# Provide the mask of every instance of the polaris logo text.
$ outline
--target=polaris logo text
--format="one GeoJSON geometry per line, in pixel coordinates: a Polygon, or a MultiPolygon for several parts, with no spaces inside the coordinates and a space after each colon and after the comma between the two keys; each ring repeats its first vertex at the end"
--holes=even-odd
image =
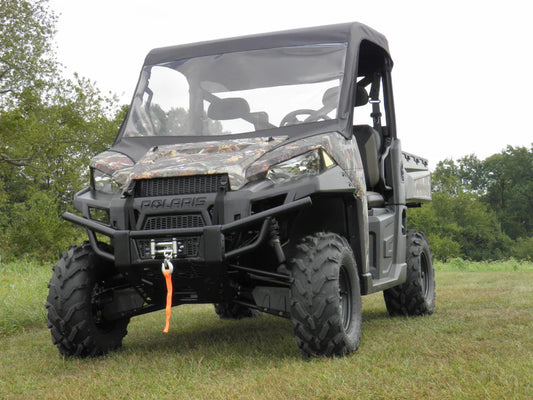
{"type": "Polygon", "coordinates": [[[161,208],[174,209],[205,206],[207,198],[205,197],[186,197],[182,198],[167,199],[145,200],[141,201],[141,208],[154,208],[159,209],[161,208]]]}

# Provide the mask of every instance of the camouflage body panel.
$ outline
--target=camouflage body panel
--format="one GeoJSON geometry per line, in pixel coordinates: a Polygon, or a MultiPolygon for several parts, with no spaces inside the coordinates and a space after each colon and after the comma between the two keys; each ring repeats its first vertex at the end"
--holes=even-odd
{"type": "Polygon", "coordinates": [[[297,156],[322,147],[342,169],[346,172],[356,189],[356,196],[362,199],[366,199],[366,187],[363,167],[356,141],[354,138],[347,140],[343,136],[336,132],[326,133],[305,138],[280,146],[265,154],[249,167],[246,174],[246,181],[249,182],[263,178],[270,167],[274,165],[290,159],[297,156]]]}
{"type": "Polygon", "coordinates": [[[270,138],[265,137],[166,145],[157,146],[147,152],[144,157],[135,164],[126,155],[112,151],[106,151],[91,159],[91,167],[110,175],[120,184],[126,187],[134,180],[163,177],[186,176],[222,173],[228,173],[232,190],[238,190],[249,182],[263,179],[271,166],[316,149],[323,148],[346,173],[354,184],[356,197],[366,200],[366,191],[363,167],[355,139],[347,140],[337,132],[331,132],[301,139],[282,145],[287,138],[286,136],[270,138]]]}
{"type": "Polygon", "coordinates": [[[166,145],[157,146],[147,152],[143,158],[132,168],[127,184],[133,180],[148,179],[163,177],[188,176],[222,173],[228,173],[231,189],[236,190],[240,189],[246,182],[245,176],[247,168],[257,159],[286,140],[286,136],[271,138],[263,137],[204,142],[166,145]]]}
{"type": "Polygon", "coordinates": [[[119,184],[124,185],[135,163],[127,156],[121,153],[109,150],[101,153],[94,157],[90,162],[90,167],[91,167],[113,177],[119,184]]]}
{"type": "MultiPolygon", "coordinates": [[[[357,142],[353,135],[350,140],[346,139],[340,134],[336,132],[330,132],[301,139],[281,146],[264,155],[248,168],[246,177],[248,181],[258,180],[263,178],[271,166],[279,163],[304,153],[320,148],[324,149],[328,154],[346,173],[354,185],[354,195],[361,201],[363,210],[368,210],[366,184],[363,166],[358,147],[357,142]]],[[[363,259],[366,266],[369,266],[369,242],[367,237],[364,249],[363,259]]],[[[368,233],[368,213],[364,211],[361,215],[363,221],[364,231],[368,233]]]]}

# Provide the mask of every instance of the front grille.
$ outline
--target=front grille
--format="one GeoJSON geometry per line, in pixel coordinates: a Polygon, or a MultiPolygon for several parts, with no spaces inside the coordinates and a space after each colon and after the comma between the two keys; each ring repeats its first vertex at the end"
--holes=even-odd
{"type": "Polygon", "coordinates": [[[161,178],[145,179],[137,181],[135,189],[135,196],[140,197],[147,197],[190,194],[212,193],[216,193],[219,187],[224,185],[228,185],[228,174],[213,174],[211,175],[181,176],[182,177],[161,178]]]}
{"type": "Polygon", "coordinates": [[[143,230],[173,229],[180,229],[187,228],[202,227],[205,225],[201,214],[180,214],[176,215],[166,215],[148,216],[145,221],[143,226],[143,230]]]}
{"type": "MultiPolygon", "coordinates": [[[[199,237],[192,237],[188,238],[179,238],[179,242],[183,244],[184,246],[181,253],[178,256],[178,258],[184,257],[188,258],[197,257],[199,249],[200,239],[199,237]]],[[[151,259],[150,250],[150,239],[139,239],[135,240],[138,252],[139,257],[142,259],[151,259]]]]}

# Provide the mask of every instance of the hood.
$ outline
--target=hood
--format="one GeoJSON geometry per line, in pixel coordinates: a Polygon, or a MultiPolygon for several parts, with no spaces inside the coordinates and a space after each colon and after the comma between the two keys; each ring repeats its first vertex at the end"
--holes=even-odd
{"type": "Polygon", "coordinates": [[[135,180],[168,177],[228,173],[231,189],[236,191],[249,182],[262,178],[271,166],[312,150],[323,148],[348,174],[353,182],[364,182],[364,177],[362,163],[354,140],[340,140],[338,132],[329,132],[286,142],[288,136],[250,138],[192,143],[161,145],[153,147],[138,159],[137,163],[123,153],[111,150],[102,153],[91,160],[91,167],[98,169],[111,176],[125,189],[135,180]]]}
{"type": "MultiPolygon", "coordinates": [[[[268,151],[274,148],[287,139],[286,135],[276,137],[267,137],[239,139],[193,143],[163,145],[152,147],[135,165],[126,169],[128,174],[127,178],[116,179],[126,187],[134,180],[181,176],[227,173],[232,190],[239,190],[246,182],[245,174],[248,167],[268,151]]],[[[124,177],[124,170],[120,170],[113,174],[114,178],[124,177]]]]}

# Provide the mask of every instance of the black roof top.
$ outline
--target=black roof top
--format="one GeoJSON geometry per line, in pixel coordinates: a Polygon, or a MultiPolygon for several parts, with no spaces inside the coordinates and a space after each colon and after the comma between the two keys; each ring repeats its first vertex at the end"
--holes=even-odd
{"type": "Polygon", "coordinates": [[[158,48],[151,50],[145,60],[145,64],[152,65],[187,58],[223,53],[281,47],[326,43],[349,43],[358,47],[361,41],[367,40],[379,46],[388,53],[388,44],[385,36],[364,24],[353,22],[347,23],[267,33],[202,42],[158,48]]]}

